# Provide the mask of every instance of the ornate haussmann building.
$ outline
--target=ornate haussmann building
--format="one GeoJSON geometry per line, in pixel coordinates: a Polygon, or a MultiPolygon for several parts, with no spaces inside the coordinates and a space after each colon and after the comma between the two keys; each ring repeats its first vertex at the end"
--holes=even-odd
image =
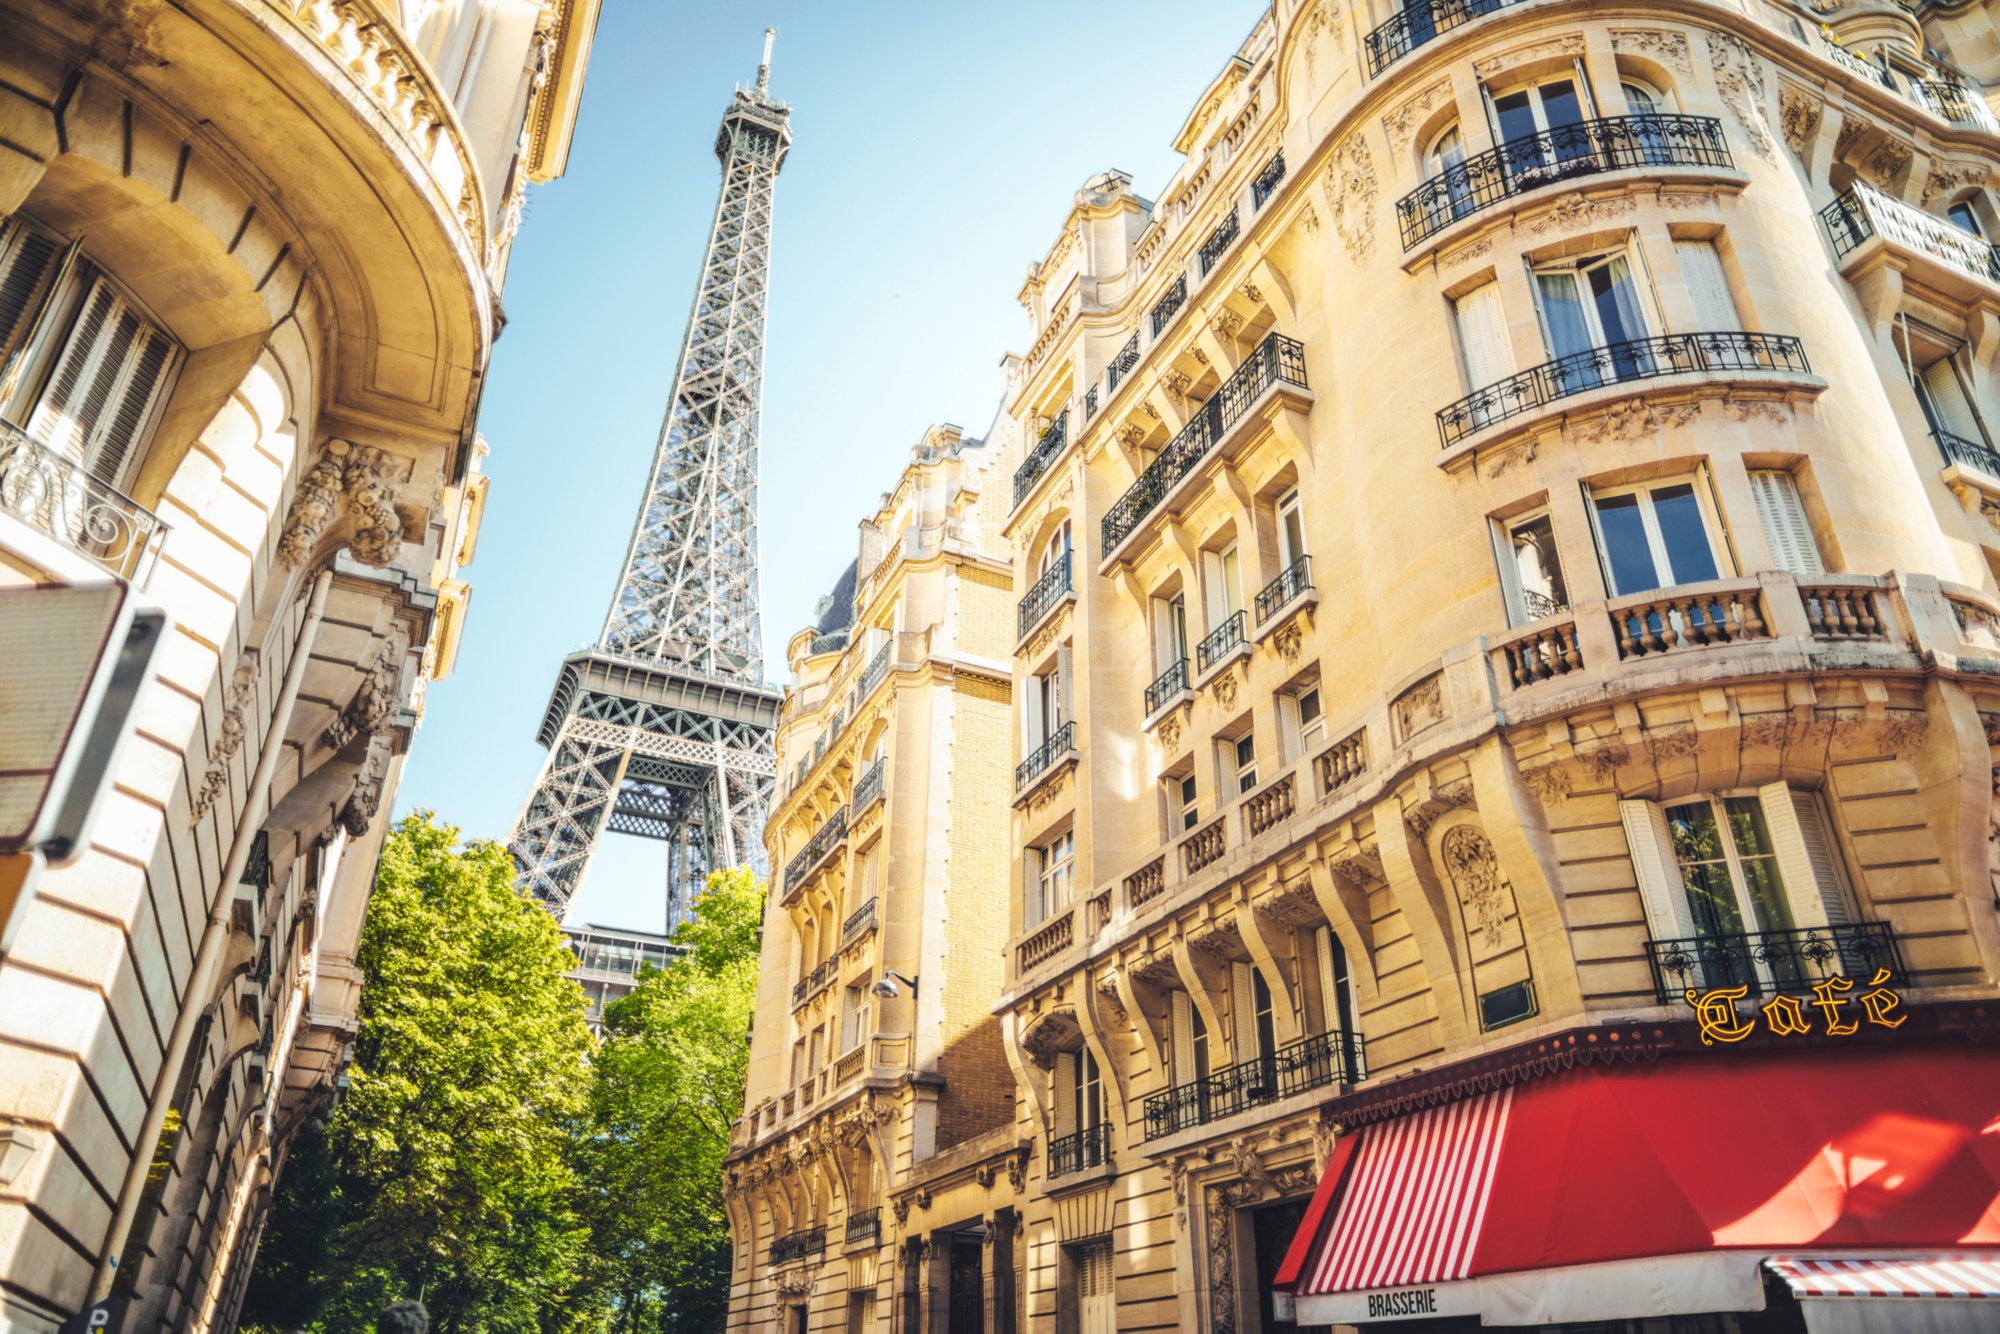
{"type": "Polygon", "coordinates": [[[485,490],[474,419],[500,315],[498,296],[526,188],[563,170],[597,11],[594,0],[392,3],[387,0],[204,0],[168,5],[4,0],[0,29],[0,585],[81,584],[118,577],[173,618],[83,856],[42,876],[0,960],[0,1330],[46,1331],[100,1297],[122,1298],[125,1330],[230,1329],[289,1137],[331,1098],[357,1016],[356,942],[386,821],[427,685],[452,669],[485,490]]]}
{"type": "MultiPolygon", "coordinates": [[[[1185,160],[1151,201],[1115,171],[1086,182],[1023,291],[1033,335],[1008,397],[1017,443],[980,492],[1011,559],[1013,780],[1002,868],[917,872],[893,841],[936,848],[984,775],[932,746],[923,814],[899,808],[910,734],[892,730],[883,873],[955,912],[885,917],[855,956],[867,731],[827,742],[772,825],[782,866],[739,1172],[736,1328],[1263,1332],[1324,1325],[1734,1332],[1988,1328],[2000,1241],[2000,1075],[1989,1038],[1999,1010],[1992,747],[2000,742],[2000,382],[2000,138],[1985,89],[2000,84],[1996,16],[1982,4],[1278,1],[1200,95],[1174,143],[1185,160]],[[955,925],[967,873],[1007,880],[996,1019],[1017,1097],[992,1149],[1027,1151],[1018,1181],[987,1171],[983,1197],[904,1194],[927,1145],[891,1132],[959,1093],[958,1073],[911,1060],[901,1095],[879,1087],[888,1047],[972,1026],[914,942],[955,925]],[[826,1042],[838,995],[891,969],[922,980],[826,1042]],[[841,1228],[883,1200],[911,1207],[865,1235],[841,1228]]],[[[840,716],[867,649],[801,659],[783,764],[840,716]]]]}

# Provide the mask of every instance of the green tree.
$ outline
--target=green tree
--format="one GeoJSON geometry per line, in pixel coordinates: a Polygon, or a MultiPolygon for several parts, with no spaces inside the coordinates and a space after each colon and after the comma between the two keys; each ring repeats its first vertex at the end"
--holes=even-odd
{"type": "Polygon", "coordinates": [[[504,849],[479,842],[460,848],[457,830],[421,813],[408,818],[386,839],[357,956],[365,979],[349,1084],[323,1135],[301,1142],[302,1161],[284,1177],[246,1312],[246,1322],[337,1330],[367,1329],[382,1305],[418,1296],[431,1308],[434,1330],[478,1334],[586,1327],[592,1312],[571,1300],[590,1242],[576,1212],[575,1137],[590,1106],[590,1041],[579,987],[565,975],[575,966],[553,917],[514,888],[515,869],[504,849]]]}
{"type": "Polygon", "coordinates": [[[741,1113],[750,1022],[755,994],[765,892],[748,870],[713,873],[673,940],[686,954],[670,967],[645,973],[633,993],[609,1006],[592,1101],[591,1133],[579,1148],[580,1174],[588,1184],[588,1215],[593,1241],[587,1292],[612,1306],[618,1330],[694,1331],[720,1329],[727,1302],[731,1246],[720,1186],[731,1124],[741,1113]]]}

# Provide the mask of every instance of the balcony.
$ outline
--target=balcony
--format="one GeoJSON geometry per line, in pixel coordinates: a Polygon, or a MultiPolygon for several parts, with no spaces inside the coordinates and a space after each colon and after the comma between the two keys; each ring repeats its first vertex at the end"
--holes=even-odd
{"type": "Polygon", "coordinates": [[[1276,332],[1269,334],[1195,414],[1177,436],[1165,446],[1102,520],[1103,548],[1109,559],[1126,538],[1245,416],[1250,406],[1274,385],[1285,384],[1302,390],[1308,388],[1302,344],[1276,332]]]}
{"type": "Polygon", "coordinates": [[[878,1240],[880,1233],[880,1211],[878,1206],[850,1212],[846,1224],[845,1241],[850,1244],[878,1240]]]}
{"type": "Polygon", "coordinates": [[[1183,867],[1183,879],[1191,877],[1220,859],[1225,849],[1225,834],[1222,820],[1218,819],[1185,838],[1180,845],[1183,867]]]}
{"type": "Polygon", "coordinates": [[[1232,614],[1198,644],[1196,654],[1197,676],[1203,676],[1222,663],[1234,652],[1247,647],[1247,613],[1241,609],[1232,614]]]}
{"type": "Polygon", "coordinates": [[[1258,837],[1291,817],[1297,810],[1295,775],[1288,773],[1247,798],[1244,804],[1244,817],[1248,837],[1258,837]]]}
{"type": "Polygon", "coordinates": [[[1065,550],[1061,557],[1044,572],[1020,601],[1017,608],[1017,640],[1022,641],[1048,617],[1062,601],[1074,592],[1072,577],[1072,553],[1065,550]]]}
{"type": "Polygon", "coordinates": [[[840,807],[834,812],[808,842],[805,847],[786,864],[785,881],[787,898],[796,893],[810,874],[845,840],[848,818],[847,807],[840,807]]]}
{"type": "Polygon", "coordinates": [[[865,700],[885,678],[888,670],[892,648],[892,643],[884,643],[860,674],[857,683],[854,706],[857,713],[861,701],[865,700]]]}
{"type": "Polygon", "coordinates": [[[168,527],[157,515],[94,476],[80,463],[48,449],[6,423],[0,423],[0,510],[90,559],[112,574],[144,587],[164,545],[168,527]]]}
{"type": "Polygon", "coordinates": [[[1366,729],[1358,730],[1329,747],[1317,756],[1315,762],[1319,774],[1323,793],[1330,793],[1362,776],[1369,766],[1366,729]]]}
{"type": "Polygon", "coordinates": [[[1148,1097],[1144,1104],[1146,1139],[1150,1141],[1336,1083],[1352,1085],[1365,1078],[1364,1046],[1359,1036],[1343,1030],[1312,1036],[1279,1048],[1269,1055],[1224,1068],[1205,1077],[1148,1097]]]}
{"type": "Polygon", "coordinates": [[[1238,209],[1232,208],[1218,224],[1204,241],[1198,251],[1199,272],[1204,278],[1208,275],[1240,234],[1238,209]]]}
{"type": "Polygon", "coordinates": [[[1135,910],[1161,895],[1165,891],[1164,856],[1156,858],[1145,866],[1125,877],[1124,888],[1128,909],[1135,910]]]}
{"type": "Polygon", "coordinates": [[[2000,454],[1984,443],[1972,441],[1943,431],[1933,430],[1930,434],[1947,463],[1957,467],[1974,469],[2000,482],[2000,454]]]}
{"type": "Polygon", "coordinates": [[[1911,98],[1954,127],[2000,132],[1991,109],[1982,96],[1955,83],[1939,80],[1910,80],[1911,98]]]}
{"type": "Polygon", "coordinates": [[[1017,955],[1019,972],[1025,974],[1069,948],[1075,939],[1074,910],[1066,907],[1019,944],[1017,955]]]}
{"type": "Polygon", "coordinates": [[[1013,481],[1013,503],[1017,508],[1067,445],[1068,409],[1064,409],[1043,433],[1015,473],[1013,481]]]}
{"type": "Polygon", "coordinates": [[[1180,697],[1191,694],[1188,659],[1182,657],[1166,669],[1146,690],[1144,696],[1144,716],[1151,719],[1180,697]]]}
{"type": "Polygon", "coordinates": [[[871,896],[844,920],[842,931],[843,944],[856,938],[876,925],[878,920],[878,897],[871,896]]]}
{"type": "Polygon", "coordinates": [[[825,1248],[825,1227],[816,1227],[810,1229],[792,1232],[772,1242],[769,1252],[769,1263],[774,1266],[785,1264],[823,1253],[825,1248]]]}
{"type": "Polygon", "coordinates": [[[795,983],[792,994],[792,1005],[795,1010],[830,985],[837,974],[836,960],[830,959],[816,966],[808,975],[795,983]]]}
{"type": "Polygon", "coordinates": [[[1858,182],[1821,210],[1820,217],[1838,264],[1869,240],[1878,236],[1885,245],[1929,258],[1987,283],[2000,283],[2000,249],[1944,220],[1858,182]]]}
{"type": "Polygon", "coordinates": [[[1261,590],[1253,601],[1260,631],[1272,625],[1286,609],[1303,600],[1314,591],[1310,576],[1310,556],[1301,556],[1261,590]]]}
{"type": "Polygon", "coordinates": [[[1609,610],[1621,659],[1655,656],[1691,648],[1770,638],[1769,621],[1761,605],[1761,592],[1757,581],[1737,579],[1657,590],[1611,600],[1609,610]]]}
{"type": "Polygon", "coordinates": [[[1457,221],[1539,187],[1621,169],[1682,166],[1734,169],[1719,120],[1711,117],[1649,114],[1590,120],[1502,143],[1432,177],[1397,203],[1397,215],[1403,247],[1409,249],[1457,221]]]}
{"type": "Polygon", "coordinates": [[[1520,0],[1409,0],[1408,6],[1371,31],[1363,41],[1369,78],[1375,77],[1392,64],[1435,38],[1477,18],[1511,6],[1520,0]]]}
{"type": "Polygon", "coordinates": [[[1442,446],[1447,449],[1491,426],[1590,390],[1679,375],[1725,375],[1741,373],[1811,374],[1801,342],[1794,336],[1734,331],[1667,335],[1612,344],[1563,356],[1480,389],[1435,413],[1442,446]]]}
{"type": "Polygon", "coordinates": [[[1063,724],[1047,737],[1044,742],[1018,764],[1016,770],[1016,792],[1021,792],[1054,766],[1060,760],[1075,753],[1075,722],[1071,721],[1063,724]]]}
{"type": "Polygon", "coordinates": [[[1048,1177],[1055,1178],[1107,1165],[1111,1162],[1108,1122],[1101,1122],[1075,1133],[1051,1139],[1048,1148],[1049,1160],[1048,1177]]]}
{"type": "Polygon", "coordinates": [[[1136,331],[1107,366],[1105,378],[1107,392],[1114,392],[1121,380],[1137,366],[1139,359],[1139,336],[1136,331]]]}
{"type": "Polygon", "coordinates": [[[1186,303],[1187,295],[1186,279],[1184,275],[1176,279],[1150,311],[1149,320],[1151,333],[1156,338],[1186,303]]]}
{"type": "Polygon", "coordinates": [[[1261,209],[1285,178],[1286,166],[1283,153],[1279,150],[1253,182],[1252,187],[1253,208],[1261,209]]]}
{"type": "Polygon", "coordinates": [[[1888,981],[1901,986],[1907,979],[1894,930],[1887,922],[1862,922],[1821,927],[1752,933],[1719,933],[1680,939],[1647,942],[1646,950],[1660,1004],[1678,1004],[1688,991],[1703,992],[1720,987],[1746,986],[1748,998],[1809,991],[1817,983],[1834,976],[1844,976],[1864,988],[1882,969],[1891,973],[1888,981]]]}
{"type": "Polygon", "coordinates": [[[886,757],[875,761],[854,784],[849,809],[857,816],[869,806],[884,797],[885,787],[886,757]]]}

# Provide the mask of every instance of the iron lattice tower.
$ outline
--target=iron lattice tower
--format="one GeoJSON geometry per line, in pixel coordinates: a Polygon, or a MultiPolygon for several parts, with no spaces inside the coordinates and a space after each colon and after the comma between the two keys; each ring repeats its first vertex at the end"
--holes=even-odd
{"type": "Polygon", "coordinates": [[[646,493],[599,642],[565,658],[537,736],[549,755],[515,825],[511,844],[523,885],[563,919],[605,830],[659,839],[669,843],[667,930],[679,924],[708,870],[746,863],[767,872],[761,836],[776,776],[771,742],[782,692],[763,683],[758,583],[757,496],[759,419],[774,185],[790,146],[789,108],[768,93],[772,33],[769,29],[754,89],[737,88],[714,143],[723,181],[646,493]]]}

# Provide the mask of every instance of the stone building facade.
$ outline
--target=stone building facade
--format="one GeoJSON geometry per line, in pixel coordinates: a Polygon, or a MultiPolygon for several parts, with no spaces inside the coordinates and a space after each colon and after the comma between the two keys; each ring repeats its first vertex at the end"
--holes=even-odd
{"type": "Polygon", "coordinates": [[[100,1297],[123,1300],[123,1329],[230,1329],[290,1137],[331,1100],[357,1016],[356,943],[388,814],[429,683],[448,675],[457,651],[486,487],[475,420],[525,188],[563,171],[595,22],[596,0],[221,0],[176,4],[6,1],[0,10],[0,585],[74,584],[120,577],[173,618],[85,853],[41,875],[0,964],[0,1330],[48,1330],[100,1297]]]}
{"type": "Polygon", "coordinates": [[[1010,453],[1004,432],[969,441],[953,426],[931,428],[876,513],[861,523],[858,555],[826,601],[824,615],[789,644],[791,676],[777,735],[779,787],[765,836],[773,869],[744,1110],[729,1156],[725,1194],[735,1240],[729,1329],[956,1328],[1012,1319],[1027,1151],[992,1003],[1005,977],[996,947],[1006,932],[1011,579],[996,518],[994,459],[1010,453]]]}
{"type": "Polygon", "coordinates": [[[2000,740],[1999,455],[1992,447],[2000,137],[1986,99],[1995,19],[1982,5],[1505,2],[1471,6],[1278,0],[1197,101],[1174,143],[1185,161],[1150,202],[1116,172],[1089,181],[1023,291],[1033,336],[1011,407],[1026,442],[1006,499],[1018,613],[1014,682],[1020,733],[1003,1027],[1032,1155],[1023,1209],[1026,1328],[1261,1332],[1353,1316],[1273,1289],[1325,1166],[1357,1128],[1583,1063],[1612,1045],[1687,1072],[1715,1059],[1684,995],[1744,984],[1749,1006],[1829,979],[1892,985],[1940,1057],[1973,1066],[1965,1005],[1997,998],[1990,745],[2000,740]]]}

